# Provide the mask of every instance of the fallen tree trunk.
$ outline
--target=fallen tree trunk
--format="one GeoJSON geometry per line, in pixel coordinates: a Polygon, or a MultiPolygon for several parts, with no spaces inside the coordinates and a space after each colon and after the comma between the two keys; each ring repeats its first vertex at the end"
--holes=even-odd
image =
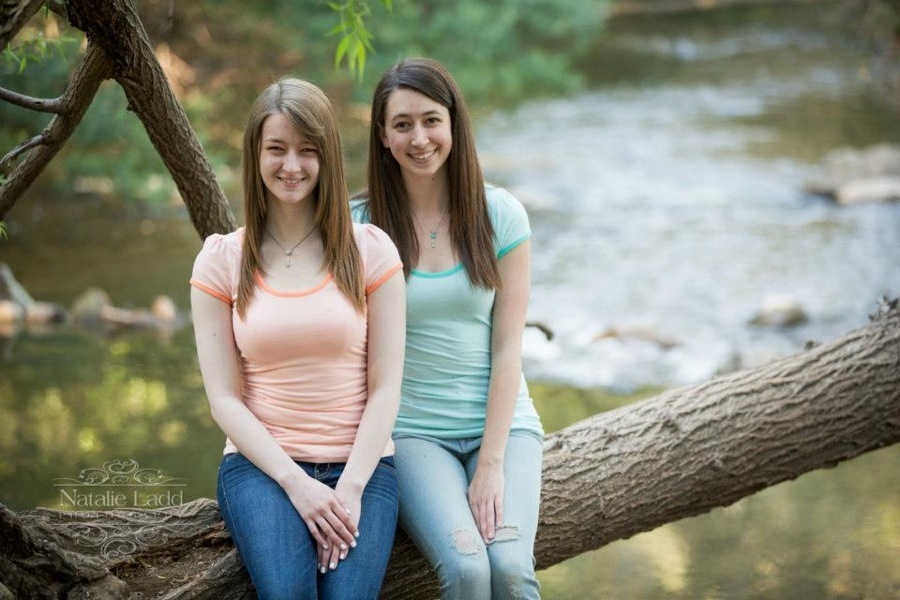
{"type": "MultiPolygon", "coordinates": [[[[732,503],[766,487],[900,441],[900,310],[893,300],[872,323],[837,340],[756,369],[735,373],[586,419],[546,438],[542,509],[536,549],[538,568],[545,568],[579,554],[667,523],[732,503]]],[[[42,509],[17,514],[3,507],[0,511],[0,575],[5,586],[18,596],[32,598],[95,598],[234,599],[255,597],[212,500],[204,499],[165,509],[98,512],[64,512],[42,509]]],[[[390,599],[437,597],[435,577],[407,538],[398,537],[383,594],[390,599]]]]}

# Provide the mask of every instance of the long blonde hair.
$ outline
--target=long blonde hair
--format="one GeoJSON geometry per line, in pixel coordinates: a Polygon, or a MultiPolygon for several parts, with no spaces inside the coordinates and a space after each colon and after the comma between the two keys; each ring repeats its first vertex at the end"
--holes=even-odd
{"type": "Polygon", "coordinates": [[[259,165],[263,124],[270,115],[278,113],[288,117],[302,137],[316,145],[320,160],[318,182],[314,194],[315,211],[314,215],[325,249],[325,263],[337,286],[361,313],[364,309],[365,301],[360,258],[354,235],[344,171],[341,142],[335,112],[331,103],[323,91],[307,81],[288,77],[269,85],[258,97],[251,108],[243,139],[242,167],[243,177],[245,229],[236,308],[242,319],[255,291],[255,275],[257,271],[264,272],[261,261],[261,248],[268,212],[267,196],[259,165]]]}

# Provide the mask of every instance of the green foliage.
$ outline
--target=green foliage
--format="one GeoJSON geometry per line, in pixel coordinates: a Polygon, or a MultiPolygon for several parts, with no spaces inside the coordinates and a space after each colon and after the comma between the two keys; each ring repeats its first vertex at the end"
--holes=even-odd
{"type": "Polygon", "coordinates": [[[418,55],[432,57],[446,64],[460,84],[471,104],[511,104],[527,97],[564,94],[580,89],[584,82],[574,66],[583,58],[602,29],[607,2],[584,2],[580,0],[531,0],[525,7],[520,0],[499,0],[489,3],[473,0],[465,0],[449,3],[438,0],[396,0],[392,17],[378,24],[379,39],[373,60],[372,82],[387,67],[401,57],[418,55]]]}
{"type": "MultiPolygon", "coordinates": [[[[108,197],[135,200],[134,207],[162,207],[174,192],[175,186],[140,122],[127,108],[127,101],[120,87],[112,81],[102,85],[85,116],[72,136],[38,179],[36,188],[69,194],[80,191],[99,193],[108,197]]],[[[49,98],[59,96],[80,54],[80,32],[65,28],[50,39],[38,25],[54,31],[58,25],[47,26],[47,21],[55,16],[35,17],[39,24],[27,26],[4,52],[0,68],[0,85],[31,97],[49,98]]],[[[53,116],[0,102],[0,148],[8,149],[33,136],[47,125],[53,116]]]]}
{"type": "MultiPolygon", "coordinates": [[[[367,53],[374,51],[371,43],[374,37],[366,24],[366,19],[372,15],[368,0],[349,0],[342,3],[330,2],[329,6],[338,14],[339,20],[338,24],[329,32],[329,36],[340,34],[341,38],[335,51],[335,68],[340,68],[341,63],[346,59],[348,69],[361,80],[364,73],[367,53]]],[[[392,0],[382,0],[389,12],[392,8],[392,0]]]]}
{"type": "MultiPolygon", "coordinates": [[[[23,30],[13,41],[4,48],[1,55],[3,71],[10,70],[18,74],[22,74],[29,63],[41,63],[55,54],[60,57],[64,57],[66,53],[66,48],[74,46],[80,42],[80,38],[74,35],[55,35],[50,38],[45,31],[35,27],[28,27],[23,30]]],[[[45,23],[55,22],[55,18],[45,9],[43,19],[45,23]]]]}
{"type": "MultiPolygon", "coordinates": [[[[188,73],[175,90],[229,197],[238,196],[239,148],[244,116],[259,89],[286,73],[309,79],[326,89],[340,111],[349,156],[365,152],[363,111],[353,103],[369,103],[372,86],[383,70],[402,56],[429,55],[445,63],[460,83],[472,108],[483,109],[540,95],[562,94],[579,89],[583,80],[577,69],[601,28],[606,1],[558,0],[496,0],[488,4],[480,0],[275,0],[263,4],[234,0],[207,0],[197,3],[176,3],[173,19],[169,17],[169,2],[149,0],[137,8],[154,44],[165,44],[188,73]]],[[[175,193],[175,186],[117,85],[111,82],[104,85],[76,132],[33,186],[37,192],[71,193],[75,186],[106,189],[105,197],[148,207],[165,207],[175,193]]],[[[16,38],[17,58],[0,59],[0,86],[32,97],[58,97],[80,55],[82,35],[51,13],[36,17],[16,38]]],[[[11,149],[46,127],[51,116],[0,102],[0,148],[11,149]]]]}
{"type": "MultiPolygon", "coordinates": [[[[0,221],[0,239],[8,239],[8,235],[6,226],[6,222],[0,221]]],[[[0,181],[0,185],[2,185],[3,181],[0,181]]],[[[0,178],[1,179],[5,180],[5,178],[0,178]]]]}

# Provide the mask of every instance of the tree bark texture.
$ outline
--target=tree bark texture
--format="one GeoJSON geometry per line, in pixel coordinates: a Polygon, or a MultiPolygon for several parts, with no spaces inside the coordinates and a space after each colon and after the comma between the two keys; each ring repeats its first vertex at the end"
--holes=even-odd
{"type": "MultiPolygon", "coordinates": [[[[131,0],[65,0],[65,14],[70,23],[88,36],[88,52],[72,77],[68,97],[64,97],[65,107],[42,133],[40,143],[26,154],[22,164],[15,169],[0,190],[0,219],[4,216],[62,146],[82,117],[103,79],[112,77],[121,85],[129,102],[129,106],[142,122],[153,144],[172,176],[189,212],[193,225],[203,239],[211,233],[228,233],[236,227],[234,216],[199,141],[156,58],[148,37],[131,0]]],[[[42,4],[31,0],[11,0],[0,6],[0,38],[7,44],[42,4]]]]}
{"type": "Polygon", "coordinates": [[[28,188],[58,152],[74,131],[91,104],[102,82],[112,74],[111,65],[103,51],[90,43],[86,51],[73,73],[69,84],[58,102],[64,107],[61,112],[55,114],[49,123],[40,134],[41,143],[26,154],[19,164],[13,169],[4,185],[0,189],[0,220],[4,217],[24,191],[28,188]]]}
{"type": "Polygon", "coordinates": [[[6,47],[25,24],[29,20],[34,16],[40,8],[44,0],[6,0],[0,4],[0,49],[5,49],[6,47]]]}
{"type": "Polygon", "coordinates": [[[193,225],[203,239],[212,233],[228,233],[236,228],[234,216],[202,147],[181,105],[175,96],[155,55],[150,41],[131,0],[67,0],[66,9],[70,24],[86,33],[89,42],[101,47],[113,65],[113,77],[123,87],[131,109],[142,122],[153,144],[172,176],[189,212],[193,225]]]}
{"type": "MultiPolygon", "coordinates": [[[[900,310],[894,300],[868,325],[837,340],[756,369],[734,373],[586,419],[546,438],[541,518],[535,552],[539,568],[545,568],[582,553],[667,523],[732,503],[759,490],[900,441],[900,310]]],[[[221,521],[214,501],[203,499],[180,506],[157,510],[124,510],[74,513],[40,509],[17,514],[0,506],[0,579],[6,587],[23,597],[199,599],[224,600],[255,597],[221,521]]],[[[385,598],[416,599],[437,597],[436,578],[402,531],[394,549],[383,593],[385,598]]]]}
{"type": "Polygon", "coordinates": [[[70,24],[85,32],[89,41],[101,47],[114,65],[113,76],[125,92],[129,105],[144,125],[148,136],[171,174],[186,205],[195,228],[202,239],[212,233],[227,233],[235,229],[235,221],[228,203],[184,110],[173,92],[155,55],[149,38],[131,0],[67,0],[66,9],[70,24]]]}

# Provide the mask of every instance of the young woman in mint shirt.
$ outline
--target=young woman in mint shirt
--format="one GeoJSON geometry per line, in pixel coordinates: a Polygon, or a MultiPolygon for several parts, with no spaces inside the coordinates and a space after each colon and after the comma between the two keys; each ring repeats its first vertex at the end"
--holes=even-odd
{"type": "Polygon", "coordinates": [[[443,598],[487,599],[540,597],[534,570],[533,549],[539,510],[543,431],[521,371],[521,346],[529,296],[530,228],[524,207],[506,190],[486,185],[477,159],[469,116],[460,90],[445,68],[433,60],[418,58],[400,61],[384,74],[373,93],[367,192],[351,202],[354,220],[377,225],[393,239],[403,260],[407,286],[407,336],[400,411],[393,431],[400,489],[400,524],[437,571],[443,598]]]}

